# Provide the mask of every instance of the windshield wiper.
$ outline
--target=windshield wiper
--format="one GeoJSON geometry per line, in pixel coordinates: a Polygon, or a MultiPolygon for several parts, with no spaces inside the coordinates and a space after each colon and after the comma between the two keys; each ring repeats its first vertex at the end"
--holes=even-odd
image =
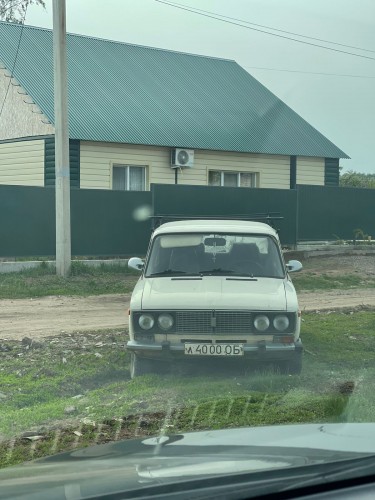
{"type": "Polygon", "coordinates": [[[253,273],[236,271],[220,268],[216,268],[208,271],[201,271],[198,273],[202,276],[226,275],[230,275],[232,277],[238,277],[255,278],[253,273]]]}
{"type": "Polygon", "coordinates": [[[168,269],[163,271],[162,271],[148,275],[148,277],[165,276],[174,275],[179,274],[177,275],[182,275],[191,274],[184,271],[172,270],[173,269],[168,269]]]}
{"type": "Polygon", "coordinates": [[[208,275],[210,275],[233,274],[233,271],[220,268],[216,268],[211,270],[205,271],[200,271],[200,273],[199,274],[203,276],[208,275]]]}

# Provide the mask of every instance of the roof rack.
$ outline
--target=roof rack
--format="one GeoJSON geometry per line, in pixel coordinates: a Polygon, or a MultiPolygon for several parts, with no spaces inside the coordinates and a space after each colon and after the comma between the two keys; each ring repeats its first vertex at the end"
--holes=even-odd
{"type": "Polygon", "coordinates": [[[262,213],[242,215],[218,216],[209,216],[205,215],[201,216],[172,215],[156,215],[149,217],[152,221],[152,228],[153,230],[165,223],[174,221],[187,220],[230,220],[253,221],[264,222],[268,224],[274,228],[274,221],[278,220],[282,220],[285,218],[278,212],[270,212],[266,213],[262,213]]]}

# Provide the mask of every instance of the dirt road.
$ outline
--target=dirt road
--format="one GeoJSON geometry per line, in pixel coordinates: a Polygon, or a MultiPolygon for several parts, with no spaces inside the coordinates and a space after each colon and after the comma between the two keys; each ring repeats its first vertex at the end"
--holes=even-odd
{"type": "Polygon", "coordinates": [[[316,292],[300,291],[298,294],[299,304],[302,311],[313,311],[318,310],[322,311],[327,310],[363,306],[368,306],[375,307],[375,288],[370,288],[368,289],[359,289],[337,290],[322,291],[316,292]]]}
{"type": "Polygon", "coordinates": [[[51,296],[38,299],[22,299],[0,300],[0,339],[21,339],[26,336],[35,339],[63,333],[70,333],[111,328],[123,328],[127,326],[128,318],[127,312],[130,295],[100,295],[87,297],[65,297],[51,296]]]}
{"type": "MultiPolygon", "coordinates": [[[[38,299],[24,299],[0,300],[0,339],[21,339],[26,336],[35,339],[56,335],[62,333],[70,333],[111,328],[123,329],[127,327],[128,321],[127,311],[129,304],[130,295],[102,295],[86,297],[46,297],[38,299]]],[[[351,290],[336,290],[320,292],[299,292],[299,299],[301,311],[323,310],[364,305],[375,306],[375,289],[353,289],[351,290]]]]}

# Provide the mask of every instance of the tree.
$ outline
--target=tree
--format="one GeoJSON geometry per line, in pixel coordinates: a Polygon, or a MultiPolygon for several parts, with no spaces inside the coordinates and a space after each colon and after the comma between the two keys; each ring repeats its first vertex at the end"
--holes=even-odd
{"type": "Polygon", "coordinates": [[[45,0],[0,0],[0,19],[9,22],[14,22],[18,23],[23,24],[27,10],[28,6],[33,4],[43,6],[41,7],[45,8],[45,0]]]}
{"type": "Polygon", "coordinates": [[[375,189],[375,174],[369,174],[357,172],[350,170],[349,171],[344,173],[345,174],[340,175],[340,186],[347,187],[372,188],[375,189]]]}

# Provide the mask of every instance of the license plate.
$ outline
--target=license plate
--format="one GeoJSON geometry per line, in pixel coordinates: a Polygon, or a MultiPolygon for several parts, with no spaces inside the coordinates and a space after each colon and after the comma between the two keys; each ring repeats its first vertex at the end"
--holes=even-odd
{"type": "Polygon", "coordinates": [[[198,355],[207,356],[243,356],[243,344],[203,344],[189,343],[185,343],[185,355],[193,355],[200,356],[198,355]]]}

